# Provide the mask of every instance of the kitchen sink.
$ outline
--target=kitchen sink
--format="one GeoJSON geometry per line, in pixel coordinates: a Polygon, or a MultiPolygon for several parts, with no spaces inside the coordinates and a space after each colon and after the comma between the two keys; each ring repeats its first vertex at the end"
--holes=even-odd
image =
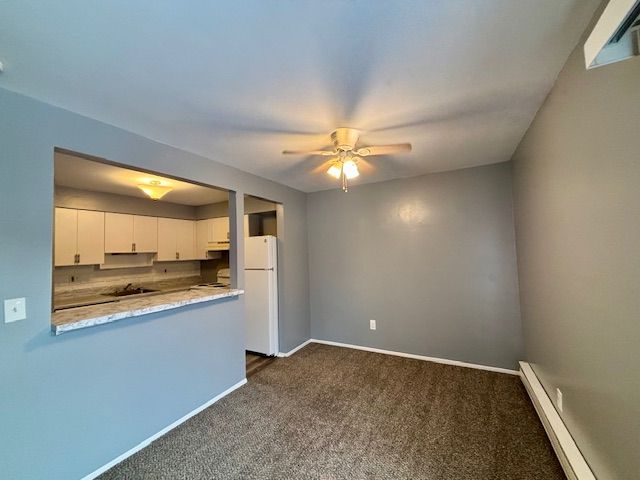
{"type": "Polygon", "coordinates": [[[137,295],[147,293],[151,293],[159,291],[157,290],[151,289],[139,287],[140,288],[134,288],[119,290],[117,290],[111,293],[106,293],[102,295],[109,296],[122,297],[126,296],[137,295]]]}

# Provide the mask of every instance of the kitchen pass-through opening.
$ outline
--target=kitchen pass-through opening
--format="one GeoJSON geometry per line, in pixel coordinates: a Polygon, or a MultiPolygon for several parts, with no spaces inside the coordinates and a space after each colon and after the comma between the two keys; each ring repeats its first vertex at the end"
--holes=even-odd
{"type": "Polygon", "coordinates": [[[231,282],[229,267],[230,237],[229,190],[155,172],[147,171],[83,154],[57,149],[54,153],[54,194],[52,311],[113,303],[119,307],[134,300],[203,286],[229,287],[231,282]]]}

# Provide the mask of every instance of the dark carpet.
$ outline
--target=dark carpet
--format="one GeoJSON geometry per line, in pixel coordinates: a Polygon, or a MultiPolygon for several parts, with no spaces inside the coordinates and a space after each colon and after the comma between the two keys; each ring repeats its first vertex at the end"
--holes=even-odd
{"type": "Polygon", "coordinates": [[[247,384],[104,474],[100,479],[371,479],[565,479],[519,377],[317,344],[311,344],[289,358],[280,359],[253,375],[247,384]]]}

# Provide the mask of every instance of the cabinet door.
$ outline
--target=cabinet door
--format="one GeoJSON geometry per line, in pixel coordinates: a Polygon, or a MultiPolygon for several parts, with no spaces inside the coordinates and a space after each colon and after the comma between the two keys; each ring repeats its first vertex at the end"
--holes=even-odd
{"type": "Polygon", "coordinates": [[[176,233],[177,231],[176,241],[178,256],[178,260],[192,260],[196,258],[195,249],[195,222],[190,220],[177,220],[177,226],[176,233]]]}
{"type": "Polygon", "coordinates": [[[79,260],[78,264],[83,265],[101,264],[104,263],[104,238],[105,216],[104,212],[100,212],[83,210],[78,210],[77,215],[77,252],[79,256],[79,260]]]}
{"type": "Polygon", "coordinates": [[[154,217],[133,215],[133,242],[135,245],[135,252],[158,252],[158,219],[154,217]]]}
{"type": "Polygon", "coordinates": [[[215,242],[215,235],[214,231],[215,225],[215,219],[207,219],[207,241],[210,242],[215,242]]]}
{"type": "Polygon", "coordinates": [[[77,210],[64,208],[55,208],[54,229],[54,266],[66,266],[75,264],[75,256],[77,252],[77,210]]]}
{"type": "Polygon", "coordinates": [[[133,251],[133,243],[134,219],[133,215],[114,213],[105,213],[105,253],[128,253],[133,251]]]}
{"type": "Polygon", "coordinates": [[[210,218],[205,220],[200,220],[196,221],[196,259],[207,259],[207,245],[210,240],[212,227],[210,218]]]}
{"type": "Polygon", "coordinates": [[[177,239],[177,224],[178,220],[166,218],[158,218],[157,225],[158,229],[157,250],[157,261],[176,261],[177,247],[176,241],[177,239]]]}
{"type": "Polygon", "coordinates": [[[220,217],[212,219],[213,225],[213,242],[229,242],[229,217],[220,217]]]}

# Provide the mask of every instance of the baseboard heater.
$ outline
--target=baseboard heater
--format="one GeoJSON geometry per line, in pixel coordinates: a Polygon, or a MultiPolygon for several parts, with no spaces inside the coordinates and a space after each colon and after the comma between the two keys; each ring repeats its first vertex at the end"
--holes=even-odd
{"type": "Polygon", "coordinates": [[[520,376],[553,447],[567,478],[571,480],[595,480],[596,478],[588,465],[550,399],[529,363],[520,361],[520,376]]]}

